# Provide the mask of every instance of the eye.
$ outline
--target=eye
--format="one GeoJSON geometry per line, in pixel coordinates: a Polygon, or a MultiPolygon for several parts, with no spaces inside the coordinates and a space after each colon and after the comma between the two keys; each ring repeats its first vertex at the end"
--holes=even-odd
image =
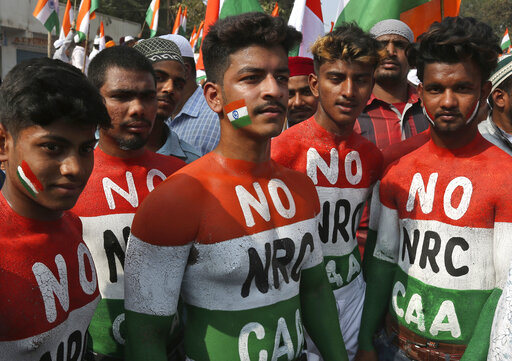
{"type": "Polygon", "coordinates": [[[54,143],[47,142],[40,145],[43,150],[49,153],[57,153],[61,151],[61,147],[58,144],[54,143]]]}
{"type": "Polygon", "coordinates": [[[275,77],[278,82],[287,83],[288,83],[289,77],[285,75],[279,75],[275,77]]]}

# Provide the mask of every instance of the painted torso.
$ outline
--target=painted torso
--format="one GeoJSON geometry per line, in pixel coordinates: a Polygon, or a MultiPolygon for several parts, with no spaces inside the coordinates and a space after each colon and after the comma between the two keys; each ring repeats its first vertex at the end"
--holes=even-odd
{"type": "Polygon", "coordinates": [[[214,153],[210,153],[174,175],[146,199],[135,218],[129,252],[129,256],[151,253],[152,264],[160,257],[159,266],[147,265],[134,258],[131,269],[133,280],[127,280],[127,309],[147,314],[170,315],[175,313],[176,293],[180,288],[187,310],[185,342],[187,356],[193,360],[251,360],[255,359],[294,360],[302,351],[303,343],[299,293],[301,271],[321,264],[322,258],[317,231],[318,200],[314,188],[306,177],[278,165],[271,161],[260,164],[228,159],[214,153]],[[151,277],[167,277],[169,289],[159,293],[139,281],[151,277]],[[188,191],[180,192],[183,183],[188,185],[188,191]],[[151,220],[152,227],[143,227],[151,220]],[[160,270],[161,274],[156,276],[154,270],[160,270]],[[146,300],[144,295],[153,295],[146,300]],[[164,214],[167,218],[159,220],[164,214]],[[130,297],[132,290],[135,298],[130,297]]]}
{"type": "Polygon", "coordinates": [[[15,213],[0,193],[0,288],[2,295],[0,299],[0,359],[16,361],[20,360],[60,360],[66,358],[72,360],[80,360],[85,349],[86,331],[100,297],[95,269],[92,257],[87,247],[82,240],[82,227],[78,218],[67,212],[57,221],[38,221],[25,218],[15,213]]]}
{"type": "Polygon", "coordinates": [[[377,244],[374,256],[382,260],[399,264],[394,280],[390,310],[400,323],[425,338],[443,342],[466,344],[472,336],[483,306],[491,292],[496,288],[501,288],[506,278],[506,265],[512,253],[511,243],[505,240],[512,230],[512,212],[508,187],[508,170],[512,165],[510,157],[478,135],[471,143],[462,148],[450,151],[436,146],[431,140],[390,166],[382,180],[380,190],[381,210],[377,244]]]}
{"type": "Polygon", "coordinates": [[[134,214],[144,198],[159,184],[175,171],[185,165],[181,160],[147,151],[141,157],[124,159],[109,156],[97,147],[95,151],[95,166],[87,185],[72,211],[79,216],[83,224],[83,238],[90,250],[98,270],[98,280],[102,298],[91,323],[90,334],[93,341],[93,351],[121,358],[123,354],[124,337],[121,331],[121,326],[124,319],[124,264],[126,247],[134,214]]]}
{"type": "Polygon", "coordinates": [[[372,143],[355,133],[343,138],[328,132],[319,126],[314,119],[310,119],[290,128],[272,141],[272,158],[280,164],[308,175],[315,185],[320,200],[321,208],[320,223],[317,232],[320,238],[328,277],[333,289],[340,289],[355,279],[361,271],[361,258],[357,245],[356,232],[364,207],[372,186],[380,176],[382,157],[381,153],[372,143]]]}

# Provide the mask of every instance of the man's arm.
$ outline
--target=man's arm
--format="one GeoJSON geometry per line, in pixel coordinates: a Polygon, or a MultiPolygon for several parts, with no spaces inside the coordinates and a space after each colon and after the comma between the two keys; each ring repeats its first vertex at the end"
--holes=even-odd
{"type": "Polygon", "coordinates": [[[494,265],[496,277],[496,287],[490,295],[481,311],[472,336],[468,344],[461,361],[478,360],[486,360],[490,342],[491,330],[495,311],[504,286],[507,280],[510,263],[512,256],[512,242],[510,242],[510,234],[512,234],[512,223],[506,222],[495,222],[493,236],[493,251],[494,265]]]}
{"type": "Polygon", "coordinates": [[[334,297],[326,275],[324,262],[321,263],[311,268],[303,270],[301,274],[300,295],[302,310],[302,315],[304,326],[325,360],[331,361],[342,360],[348,360],[347,354],[343,340],[338,320],[338,315],[334,297]]]}

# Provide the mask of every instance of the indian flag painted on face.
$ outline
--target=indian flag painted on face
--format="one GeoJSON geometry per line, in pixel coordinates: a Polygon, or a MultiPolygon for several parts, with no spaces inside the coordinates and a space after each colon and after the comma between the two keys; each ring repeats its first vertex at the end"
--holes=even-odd
{"type": "Polygon", "coordinates": [[[23,185],[31,195],[35,197],[39,192],[43,190],[43,186],[32,171],[29,166],[25,161],[22,161],[21,165],[18,166],[17,171],[18,176],[20,180],[23,185]]]}
{"type": "Polygon", "coordinates": [[[223,108],[228,117],[232,125],[236,128],[240,128],[247,125],[251,124],[251,120],[249,116],[245,101],[244,98],[230,103],[223,108]]]}

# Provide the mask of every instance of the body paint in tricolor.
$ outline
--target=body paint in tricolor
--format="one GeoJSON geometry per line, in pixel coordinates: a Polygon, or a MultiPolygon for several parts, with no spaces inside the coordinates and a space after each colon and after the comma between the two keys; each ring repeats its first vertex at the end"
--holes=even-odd
{"type": "Polygon", "coordinates": [[[244,99],[241,99],[230,103],[224,107],[224,111],[231,123],[235,128],[240,128],[251,124],[251,120],[249,116],[245,101],[244,99]]]}
{"type": "Polygon", "coordinates": [[[43,190],[43,186],[32,171],[29,166],[25,161],[22,161],[21,165],[18,166],[17,170],[17,174],[22,184],[32,196],[36,197],[39,192],[43,190]]]}

